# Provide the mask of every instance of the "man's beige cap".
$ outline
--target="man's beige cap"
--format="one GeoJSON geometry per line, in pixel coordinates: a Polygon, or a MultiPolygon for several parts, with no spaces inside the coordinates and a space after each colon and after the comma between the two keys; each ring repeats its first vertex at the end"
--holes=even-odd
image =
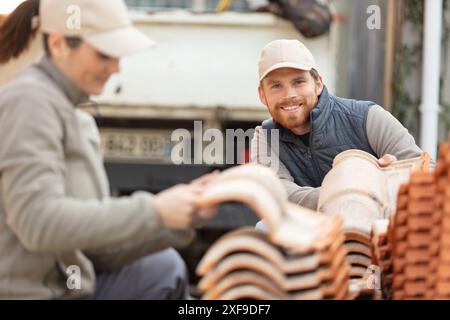
{"type": "Polygon", "coordinates": [[[292,40],[283,39],[277,40],[271,42],[264,47],[262,51],[259,63],[259,78],[261,82],[269,73],[277,69],[284,68],[292,68],[309,71],[313,68],[316,68],[315,60],[312,54],[304,44],[297,40],[292,40]]]}
{"type": "Polygon", "coordinates": [[[45,33],[60,32],[66,36],[79,37],[102,53],[109,56],[118,58],[153,46],[154,42],[148,38],[145,34],[133,27],[132,23],[128,15],[127,8],[123,0],[41,0],[40,5],[39,20],[40,30],[45,33]]]}

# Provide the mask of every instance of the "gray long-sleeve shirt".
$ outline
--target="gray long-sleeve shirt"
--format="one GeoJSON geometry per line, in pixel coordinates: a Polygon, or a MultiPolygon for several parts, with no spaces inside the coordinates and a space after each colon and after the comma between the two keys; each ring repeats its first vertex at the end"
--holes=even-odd
{"type": "Polygon", "coordinates": [[[185,246],[193,240],[195,233],[193,229],[183,231],[171,230],[163,226],[155,210],[153,195],[146,192],[138,192],[128,197],[112,198],[109,193],[109,186],[101,154],[99,133],[94,118],[74,107],[87,98],[57,67],[49,58],[45,56],[39,64],[30,67],[0,91],[0,298],[37,299],[86,298],[94,292],[96,273],[117,269],[137,259],[170,246],[185,246]],[[76,265],[80,270],[81,290],[68,290],[62,276],[70,265],[76,265]]]}
{"type": "MultiPolygon", "coordinates": [[[[420,156],[422,151],[416,144],[414,138],[410,135],[408,131],[395,117],[378,105],[374,105],[370,109],[368,113],[366,126],[368,139],[370,146],[379,158],[386,154],[390,154],[396,156],[398,160],[408,159],[420,156]]],[[[258,150],[267,150],[266,138],[262,131],[262,127],[258,126],[255,131],[251,144],[251,161],[257,163],[274,168],[278,168],[277,173],[288,193],[289,201],[311,209],[316,210],[319,198],[320,188],[316,188],[305,186],[300,186],[295,183],[293,178],[285,165],[281,162],[274,165],[273,161],[279,161],[278,156],[272,157],[268,156],[268,152],[258,154],[258,150]]]]}

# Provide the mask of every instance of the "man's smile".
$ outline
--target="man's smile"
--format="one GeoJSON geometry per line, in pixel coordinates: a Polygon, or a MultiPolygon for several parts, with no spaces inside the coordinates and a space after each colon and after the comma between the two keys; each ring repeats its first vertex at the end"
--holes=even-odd
{"type": "Polygon", "coordinates": [[[301,104],[298,105],[293,105],[281,107],[281,111],[282,110],[286,112],[294,112],[298,110],[304,106],[301,104]]]}

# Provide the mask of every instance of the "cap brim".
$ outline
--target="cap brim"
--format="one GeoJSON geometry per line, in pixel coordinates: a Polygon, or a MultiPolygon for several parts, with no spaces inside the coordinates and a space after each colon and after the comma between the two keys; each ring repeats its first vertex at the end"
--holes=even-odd
{"type": "Polygon", "coordinates": [[[269,73],[275,70],[283,68],[292,68],[300,70],[309,71],[313,68],[315,67],[311,65],[300,64],[296,63],[284,62],[279,63],[275,64],[265,71],[260,77],[260,81],[266,77],[269,73]]]}
{"type": "Polygon", "coordinates": [[[132,26],[128,27],[122,28],[116,30],[83,36],[83,40],[88,43],[103,54],[113,57],[118,58],[132,54],[156,46],[155,42],[148,37],[142,32],[132,26]]]}

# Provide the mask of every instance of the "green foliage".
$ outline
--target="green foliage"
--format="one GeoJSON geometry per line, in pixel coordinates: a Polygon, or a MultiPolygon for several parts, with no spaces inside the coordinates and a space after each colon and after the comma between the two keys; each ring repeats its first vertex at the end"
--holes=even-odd
{"type": "MultiPolygon", "coordinates": [[[[401,0],[403,5],[402,18],[403,25],[408,24],[411,29],[417,36],[417,42],[413,44],[400,43],[396,50],[394,68],[393,99],[393,107],[392,112],[415,137],[418,138],[420,122],[420,110],[419,112],[420,99],[414,99],[406,87],[406,80],[412,76],[413,72],[421,69],[422,59],[422,45],[424,6],[424,0],[401,0]]],[[[444,14],[442,42],[443,51],[442,58],[441,89],[441,97],[442,111],[440,115],[441,129],[446,132],[450,131],[450,103],[443,103],[442,95],[444,91],[443,84],[443,80],[449,69],[447,60],[450,36],[450,23],[448,15],[444,14]]],[[[449,0],[443,0],[445,13],[449,5],[449,0]]]]}
{"type": "Polygon", "coordinates": [[[420,70],[421,66],[423,23],[423,12],[424,0],[403,0],[402,20],[403,24],[409,24],[411,28],[417,35],[417,43],[413,44],[399,44],[396,50],[394,68],[393,99],[393,106],[392,113],[404,126],[408,128],[411,134],[417,139],[419,131],[419,122],[420,116],[419,108],[420,100],[414,99],[406,86],[406,81],[412,74],[414,70],[420,70]]]}
{"type": "MultiPolygon", "coordinates": [[[[450,102],[445,103],[443,99],[444,89],[445,91],[443,78],[444,79],[449,71],[449,67],[447,59],[448,55],[450,36],[450,16],[444,14],[443,27],[443,35],[442,44],[444,49],[442,59],[442,71],[440,85],[440,98],[442,109],[440,116],[441,124],[445,133],[450,131],[450,102]]],[[[444,0],[444,12],[447,12],[449,4],[449,0],[444,0]]]]}
{"type": "Polygon", "coordinates": [[[404,19],[413,24],[422,26],[423,22],[424,4],[424,0],[403,0],[404,10],[404,19]]]}

